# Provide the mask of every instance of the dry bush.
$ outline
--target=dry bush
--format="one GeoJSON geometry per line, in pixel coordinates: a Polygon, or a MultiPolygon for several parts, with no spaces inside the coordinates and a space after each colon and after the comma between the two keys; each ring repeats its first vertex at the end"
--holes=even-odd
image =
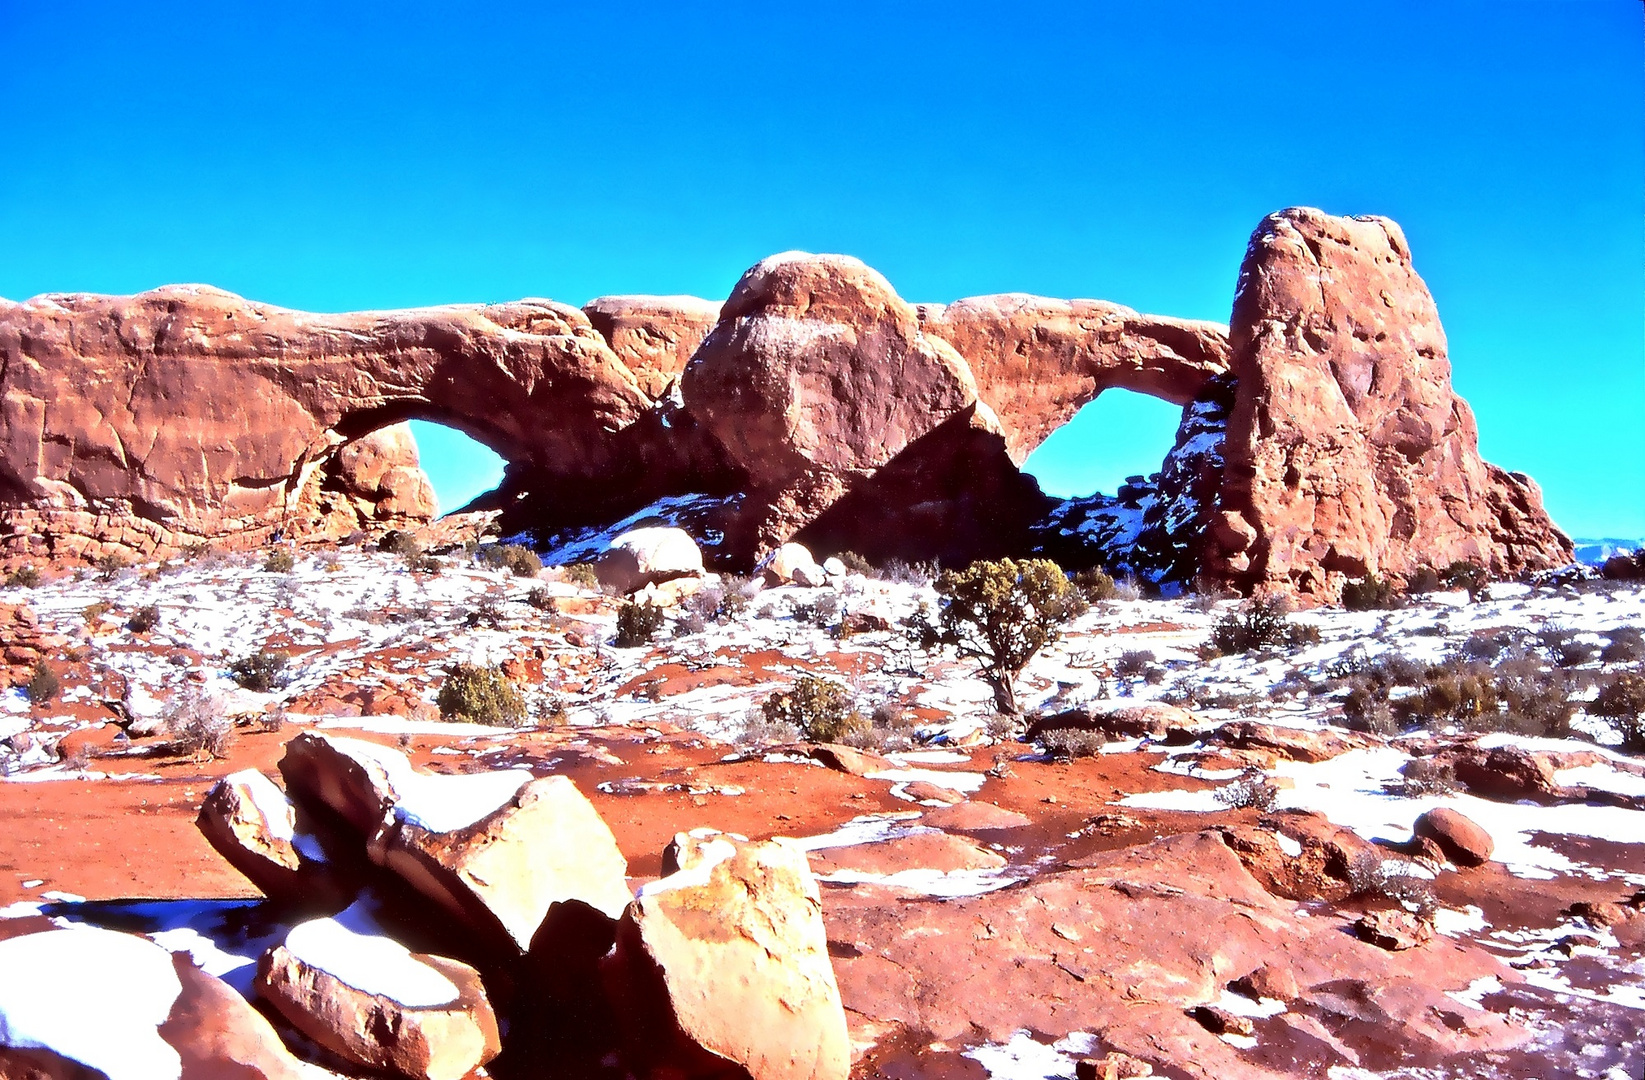
{"type": "Polygon", "coordinates": [[[1366,849],[1360,852],[1351,862],[1348,871],[1348,882],[1352,895],[1360,897],[1380,897],[1414,908],[1419,915],[1428,917],[1438,908],[1438,902],[1429,879],[1407,872],[1408,862],[1387,859],[1375,850],[1366,849]]]}
{"type": "Polygon", "coordinates": [[[34,588],[38,586],[43,579],[40,573],[33,565],[23,565],[14,569],[7,574],[5,581],[6,587],[34,588]]]}
{"type": "Polygon", "coordinates": [[[129,630],[138,633],[146,633],[153,630],[159,625],[161,618],[160,608],[155,604],[148,604],[135,609],[128,619],[126,625],[129,630]]]}
{"type": "Polygon", "coordinates": [[[224,757],[234,725],[225,714],[223,699],[198,687],[191,686],[180,692],[168,705],[163,714],[165,728],[170,733],[174,750],[180,753],[195,754],[204,753],[212,759],[224,757]]]}
{"type": "Polygon", "coordinates": [[[1645,674],[1638,671],[1623,671],[1611,675],[1601,684],[1598,696],[1588,707],[1588,714],[1608,720],[1621,736],[1623,750],[1634,753],[1645,752],[1645,674]]]}
{"type": "Polygon", "coordinates": [[[1403,606],[1404,598],[1395,583],[1374,574],[1369,574],[1364,578],[1347,582],[1342,589],[1342,604],[1345,609],[1352,611],[1391,609],[1403,606]]]}
{"type": "Polygon", "coordinates": [[[29,679],[24,685],[24,692],[30,702],[35,705],[44,705],[56,699],[61,690],[61,680],[43,658],[36,662],[29,679]]]}
{"type": "Polygon", "coordinates": [[[1234,655],[1257,650],[1300,646],[1317,642],[1320,636],[1317,628],[1290,621],[1287,604],[1279,597],[1250,600],[1240,611],[1227,614],[1215,622],[1206,651],[1219,656],[1234,655]]]}
{"type": "Polygon", "coordinates": [[[1123,677],[1133,677],[1146,674],[1156,659],[1155,654],[1149,650],[1125,650],[1115,663],[1113,669],[1115,675],[1123,677]]]}
{"type": "Polygon", "coordinates": [[[593,563],[585,561],[567,565],[561,568],[561,576],[562,580],[579,588],[595,591],[599,591],[600,585],[596,571],[593,563]]]}
{"type": "Polygon", "coordinates": [[[1261,770],[1252,770],[1225,786],[1214,791],[1216,800],[1231,809],[1253,808],[1265,813],[1273,809],[1278,795],[1278,788],[1261,770]]]}
{"type": "Polygon", "coordinates": [[[1075,587],[1088,602],[1098,602],[1116,599],[1118,587],[1114,578],[1101,568],[1091,568],[1077,572],[1072,575],[1072,581],[1075,587]]]}
{"type": "Polygon", "coordinates": [[[641,604],[625,600],[618,613],[614,645],[620,648],[631,648],[649,644],[663,625],[665,616],[662,608],[650,603],[641,604]]]}
{"type": "Polygon", "coordinates": [[[1054,759],[1066,760],[1099,755],[1107,740],[1103,733],[1091,729],[1071,728],[1053,728],[1041,733],[1037,741],[1044,752],[1054,759]]]}
{"type": "Polygon", "coordinates": [[[845,567],[848,573],[871,577],[875,572],[874,568],[868,560],[856,552],[848,550],[835,555],[845,567]]]}
{"type": "Polygon", "coordinates": [[[232,661],[228,669],[231,675],[240,686],[252,691],[266,693],[282,688],[289,683],[291,676],[288,672],[289,660],[287,656],[264,649],[260,649],[256,652],[232,661]]]}
{"type": "Polygon", "coordinates": [[[1389,785],[1390,793],[1410,798],[1419,798],[1452,794],[1460,788],[1452,763],[1434,758],[1414,758],[1401,769],[1401,779],[1389,785]]]}
{"type": "Polygon", "coordinates": [[[262,567],[263,572],[285,574],[294,570],[296,563],[296,557],[291,550],[284,548],[276,548],[267,555],[262,567]]]}
{"type": "Polygon", "coordinates": [[[422,554],[423,550],[421,543],[410,533],[399,530],[388,530],[379,540],[377,545],[379,550],[391,554],[403,556],[413,556],[422,554]]]}
{"type": "Polygon", "coordinates": [[[486,544],[476,547],[473,558],[483,566],[495,569],[507,569],[516,577],[534,577],[542,568],[540,557],[532,550],[520,544],[486,544]]]}

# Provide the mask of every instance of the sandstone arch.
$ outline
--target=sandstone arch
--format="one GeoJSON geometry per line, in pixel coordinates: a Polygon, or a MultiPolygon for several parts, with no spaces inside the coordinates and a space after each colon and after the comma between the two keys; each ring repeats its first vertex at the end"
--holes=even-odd
{"type": "Polygon", "coordinates": [[[470,433],[512,461],[565,477],[598,477],[620,453],[619,437],[652,403],[579,309],[547,301],[327,315],[285,310],[204,286],[172,286],[129,297],[50,295],[0,307],[0,495],[7,504],[8,546],[79,554],[106,546],[149,552],[229,537],[254,544],[277,530],[295,534],[316,524],[298,510],[316,477],[335,464],[338,448],[409,417],[437,420],[470,433]]]}

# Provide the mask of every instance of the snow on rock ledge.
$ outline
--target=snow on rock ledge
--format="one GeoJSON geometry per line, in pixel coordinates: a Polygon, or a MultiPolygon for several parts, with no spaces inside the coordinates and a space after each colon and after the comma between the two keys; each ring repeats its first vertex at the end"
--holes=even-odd
{"type": "Polygon", "coordinates": [[[305,1080],[322,1074],[294,1058],[282,1044],[267,1020],[226,984],[143,937],[95,928],[78,927],[21,935],[0,941],[0,1077],[81,1077],[91,1070],[108,1080],[179,1080],[203,1077],[235,1077],[244,1080],[305,1080]]]}
{"type": "Polygon", "coordinates": [[[387,1069],[414,1080],[458,1080],[500,1053],[498,1024],[476,970],[456,960],[411,952],[379,931],[361,901],[339,915],[300,924],[260,961],[257,991],[301,1032],[352,1064],[372,1069],[387,1069]]]}
{"type": "Polygon", "coordinates": [[[195,823],[212,847],[270,898],[305,907],[335,908],[346,896],[343,884],[338,882],[318,840],[308,832],[298,830],[296,808],[270,779],[255,770],[244,770],[221,779],[205,797],[195,823]]]}

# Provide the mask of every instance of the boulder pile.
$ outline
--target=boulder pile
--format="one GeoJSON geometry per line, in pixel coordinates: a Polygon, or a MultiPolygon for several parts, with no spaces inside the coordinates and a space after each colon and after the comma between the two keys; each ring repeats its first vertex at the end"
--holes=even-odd
{"type": "Polygon", "coordinates": [[[416,769],[402,753],[370,742],[305,733],[289,741],[279,766],[284,788],[258,772],[241,772],[221,780],[204,800],[197,823],[208,842],[291,916],[287,931],[258,959],[253,989],[269,1020],[223,983],[144,938],[105,930],[59,929],[47,919],[7,920],[0,960],[8,969],[60,970],[39,1005],[0,1001],[11,1023],[39,1026],[8,1033],[0,1075],[80,1077],[82,1065],[116,1076],[179,1076],[172,1062],[196,1063],[180,1076],[288,1077],[334,1075],[437,1080],[482,1076],[580,1075],[619,1063],[633,1077],[740,1077],[762,1080],[844,1080],[851,1064],[845,1017],[829,956],[817,884],[799,847],[708,832],[680,835],[663,855],[664,877],[633,893],[611,830],[569,779],[512,770],[434,776],[416,769]],[[80,1011],[74,999],[113,995],[124,1003],[108,1014],[121,1030],[83,1038],[63,1029],[80,1011]],[[138,1073],[106,1063],[133,1052],[153,1059],[138,1073]]]}

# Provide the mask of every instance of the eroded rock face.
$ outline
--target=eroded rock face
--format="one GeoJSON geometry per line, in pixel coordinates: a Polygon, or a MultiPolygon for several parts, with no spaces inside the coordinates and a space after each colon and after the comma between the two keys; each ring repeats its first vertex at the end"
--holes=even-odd
{"type": "Polygon", "coordinates": [[[752,549],[761,554],[782,543],[944,421],[977,405],[976,388],[965,361],[944,341],[923,334],[914,308],[900,298],[883,276],[850,257],[792,252],[765,259],[743,275],[683,376],[680,389],[690,411],[716,437],[746,476],[764,514],[753,526],[752,549]]]}
{"type": "Polygon", "coordinates": [[[690,296],[660,296],[622,295],[599,297],[585,304],[582,310],[619,359],[633,372],[642,390],[655,400],[665,397],[695,351],[719,318],[721,303],[690,296]]]}
{"type": "Polygon", "coordinates": [[[919,305],[922,330],[951,343],[969,364],[980,396],[998,417],[1011,459],[1019,466],[1042,441],[1108,388],[1129,389],[1185,406],[1210,377],[1229,368],[1227,327],[1213,323],[1143,315],[1120,305],[1093,300],[1064,300],[1014,293],[967,298],[945,305],[919,305]]]}
{"type": "Polygon", "coordinates": [[[326,315],[285,310],[204,286],[172,286],[128,297],[58,293],[0,307],[0,498],[6,507],[0,540],[12,554],[152,554],[199,542],[261,543],[278,530],[294,537],[342,528],[320,505],[328,476],[339,481],[341,502],[363,499],[390,517],[420,511],[416,480],[379,474],[374,490],[362,492],[362,467],[370,457],[404,467],[378,444],[338,461],[341,447],[407,416],[425,415],[467,430],[509,457],[557,474],[597,476],[617,451],[613,437],[649,407],[649,399],[579,309],[547,301],[326,315]]]}
{"type": "Polygon", "coordinates": [[[646,1076],[690,1077],[745,1075],[755,1080],[844,1080],[850,1069],[850,1045],[823,924],[820,897],[802,850],[776,841],[749,843],[727,837],[687,836],[671,849],[678,872],[643,890],[620,920],[614,951],[604,964],[607,983],[626,1029],[630,1065],[646,1076]]]}
{"type": "Polygon", "coordinates": [[[1231,321],[1232,369],[1238,387],[1223,450],[1224,478],[1219,497],[1221,521],[1204,556],[1204,572],[1248,590],[1270,590],[1333,598],[1345,580],[1370,573],[1399,575],[1460,559],[1476,561],[1498,576],[1567,563],[1573,557],[1570,542],[1548,519],[1534,484],[1481,461],[1473,414],[1453,391],[1445,338],[1432,297],[1412,266],[1411,252],[1399,227],[1387,218],[1342,218],[1300,207],[1271,214],[1255,231],[1242,266],[1231,321]]]}

